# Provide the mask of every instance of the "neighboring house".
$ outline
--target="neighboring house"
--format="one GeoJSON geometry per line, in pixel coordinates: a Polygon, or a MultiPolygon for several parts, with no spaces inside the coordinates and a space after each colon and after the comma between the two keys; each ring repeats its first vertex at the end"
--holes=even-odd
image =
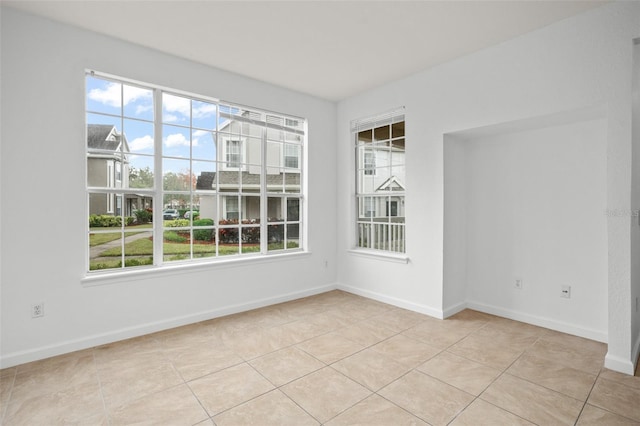
{"type": "Polygon", "coordinates": [[[404,195],[405,187],[405,156],[404,145],[396,146],[400,141],[394,141],[392,148],[387,146],[382,147],[368,146],[361,147],[359,155],[363,156],[358,160],[361,166],[359,182],[359,193],[364,195],[363,202],[360,207],[360,217],[375,218],[386,218],[391,217],[400,219],[405,217],[404,195]],[[394,192],[402,192],[401,196],[393,196],[394,192]]]}
{"type": "MultiPolygon", "coordinates": [[[[214,191],[211,195],[201,194],[199,198],[200,206],[200,217],[216,218],[231,220],[260,218],[261,162],[262,133],[262,129],[247,123],[229,120],[222,125],[218,134],[220,153],[218,171],[203,172],[197,177],[196,190],[219,191],[219,198],[214,191]],[[235,195],[221,195],[224,193],[232,193],[235,195]],[[219,207],[220,215],[216,214],[219,207]]],[[[299,135],[289,135],[290,139],[269,142],[269,129],[266,136],[266,188],[269,193],[285,193],[300,194],[300,185],[301,149],[299,135]]],[[[299,211],[299,198],[269,197],[267,205],[267,217],[271,219],[282,219],[286,211],[299,211]]]]}
{"type": "MultiPolygon", "coordinates": [[[[87,160],[88,186],[99,188],[129,188],[129,148],[126,137],[123,133],[118,131],[114,125],[88,124],[87,129],[87,136],[88,156],[87,160]]],[[[114,194],[90,193],[89,213],[100,215],[119,215],[132,216],[135,210],[145,208],[151,208],[151,198],[137,195],[129,194],[124,198],[124,213],[123,211],[123,198],[114,194]]]]}

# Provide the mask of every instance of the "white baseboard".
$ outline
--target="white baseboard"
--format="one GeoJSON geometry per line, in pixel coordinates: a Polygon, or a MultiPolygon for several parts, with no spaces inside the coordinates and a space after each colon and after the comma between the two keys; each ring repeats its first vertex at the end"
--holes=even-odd
{"type": "Polygon", "coordinates": [[[608,332],[586,328],[548,318],[528,314],[503,308],[472,301],[467,301],[466,306],[471,309],[530,324],[593,340],[605,343],[608,341],[608,332]]]}
{"type": "Polygon", "coordinates": [[[629,360],[624,359],[614,355],[608,353],[605,357],[605,367],[611,370],[630,375],[633,375],[635,370],[634,367],[634,363],[629,360]]]}
{"type": "Polygon", "coordinates": [[[334,290],[338,287],[335,283],[302,291],[289,293],[273,297],[250,301],[243,303],[168,319],[134,326],[108,332],[71,340],[27,350],[7,354],[0,358],[0,368],[7,368],[21,364],[51,357],[131,338],[207,320],[272,305],[334,290]]]}
{"type": "Polygon", "coordinates": [[[444,319],[443,311],[426,305],[419,304],[402,299],[388,296],[383,294],[338,283],[336,288],[347,292],[375,300],[395,306],[431,316],[440,319],[444,319]]]}
{"type": "Polygon", "coordinates": [[[444,309],[444,318],[447,318],[456,314],[462,311],[467,308],[467,304],[466,302],[462,302],[444,309]]]}

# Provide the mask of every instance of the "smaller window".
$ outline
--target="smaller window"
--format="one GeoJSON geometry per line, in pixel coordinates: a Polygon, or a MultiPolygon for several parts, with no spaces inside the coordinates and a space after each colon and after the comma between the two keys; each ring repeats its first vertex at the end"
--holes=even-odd
{"type": "Polygon", "coordinates": [[[241,166],[242,160],[242,148],[240,140],[228,140],[226,143],[226,155],[227,167],[231,167],[238,168],[241,166]]]}
{"type": "Polygon", "coordinates": [[[368,151],[367,150],[364,154],[364,173],[365,175],[374,176],[376,171],[375,168],[376,167],[375,156],[374,152],[368,151]]]}
{"type": "Polygon", "coordinates": [[[298,148],[296,145],[284,144],[284,166],[288,168],[299,168],[299,161],[298,148]]]}
{"type": "Polygon", "coordinates": [[[239,211],[238,198],[234,196],[226,197],[226,216],[227,220],[239,220],[239,211]]]}

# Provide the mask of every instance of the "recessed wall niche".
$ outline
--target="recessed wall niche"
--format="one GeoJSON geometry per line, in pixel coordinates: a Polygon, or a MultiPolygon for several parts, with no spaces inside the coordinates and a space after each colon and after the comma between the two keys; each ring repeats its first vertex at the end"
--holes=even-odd
{"type": "Polygon", "coordinates": [[[444,134],[444,307],[447,315],[466,307],[602,341],[607,339],[607,270],[606,157],[607,125],[605,109],[600,107],[576,110],[444,134]],[[571,285],[571,298],[561,298],[562,286],[571,285]]]}

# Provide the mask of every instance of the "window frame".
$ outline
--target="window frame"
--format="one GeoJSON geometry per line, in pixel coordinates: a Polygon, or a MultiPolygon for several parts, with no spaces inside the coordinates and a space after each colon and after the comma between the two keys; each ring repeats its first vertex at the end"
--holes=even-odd
{"type": "Polygon", "coordinates": [[[351,133],[354,146],[354,189],[353,240],[351,251],[355,253],[387,256],[405,261],[406,257],[406,196],[405,185],[399,182],[397,169],[406,179],[406,152],[405,111],[404,106],[384,113],[351,122],[351,133]],[[397,156],[400,147],[403,154],[399,163],[397,156]]]}
{"type": "MultiPolygon", "coordinates": [[[[126,194],[134,194],[150,199],[153,206],[153,224],[150,230],[154,237],[153,265],[131,267],[125,266],[101,270],[91,270],[89,239],[91,231],[88,221],[85,222],[86,256],[85,279],[89,281],[97,277],[102,278],[124,274],[166,270],[197,265],[210,265],[277,257],[303,253],[307,253],[306,228],[307,218],[306,209],[301,206],[297,221],[300,225],[299,247],[268,250],[266,205],[269,198],[275,196],[284,197],[295,196],[302,205],[306,204],[306,174],[304,158],[308,139],[308,124],[305,118],[270,111],[255,107],[249,107],[209,97],[99,72],[87,70],[85,74],[84,103],[88,102],[88,78],[90,77],[122,85],[120,91],[126,85],[150,90],[152,94],[153,110],[153,154],[149,156],[153,161],[153,188],[130,188],[128,175],[121,166],[122,180],[127,179],[126,184],[109,187],[89,186],[89,155],[85,156],[85,179],[86,217],[89,217],[92,194],[104,194],[108,197],[120,197],[121,207],[120,218],[125,218],[126,194]],[[238,255],[222,256],[218,250],[218,238],[216,238],[216,254],[212,257],[167,262],[163,258],[163,236],[167,229],[163,222],[162,213],[165,209],[164,196],[176,192],[163,189],[163,158],[163,141],[164,137],[163,94],[185,97],[189,100],[216,104],[216,124],[213,132],[217,155],[212,161],[220,173],[227,168],[226,153],[228,140],[235,139],[220,131],[220,108],[224,106],[232,110],[244,110],[260,114],[266,118],[261,124],[265,130],[260,140],[261,161],[259,173],[262,177],[259,192],[248,195],[260,199],[260,221],[245,225],[239,224],[239,231],[259,228],[260,238],[259,252],[249,254],[239,250],[238,255]],[[270,117],[280,118],[283,122],[296,124],[299,137],[299,155],[297,192],[291,193],[283,186],[280,193],[272,193],[268,190],[265,175],[269,165],[266,161],[267,131],[270,117]]],[[[88,116],[109,116],[122,123],[130,117],[123,111],[126,104],[122,103],[119,116],[89,109],[85,103],[85,153],[89,154],[91,150],[87,144],[88,125],[93,124],[88,116]]],[[[239,170],[247,166],[247,144],[244,138],[240,138],[240,165],[232,169],[239,170]]],[[[238,207],[238,216],[242,218],[245,197],[240,187],[235,195],[244,200],[238,207]]],[[[221,211],[215,214],[213,228],[217,235],[223,225],[219,222],[221,211]]],[[[123,249],[127,229],[123,221],[121,227],[113,230],[121,233],[123,249]]],[[[219,203],[228,195],[215,186],[215,196],[219,203]]],[[[193,232],[193,215],[189,216],[189,231],[193,232]]],[[[197,192],[195,183],[189,194],[197,192]]],[[[126,256],[124,249],[121,255],[123,263],[126,256]]],[[[119,130],[124,136],[124,128],[120,126],[119,130]]],[[[189,164],[195,161],[191,155],[189,164]]],[[[283,125],[283,129],[294,132],[283,125]]],[[[192,177],[195,170],[190,168],[192,177]]],[[[114,173],[116,167],[111,162],[114,173]]],[[[115,203],[111,203],[113,213],[115,203]]]]}

